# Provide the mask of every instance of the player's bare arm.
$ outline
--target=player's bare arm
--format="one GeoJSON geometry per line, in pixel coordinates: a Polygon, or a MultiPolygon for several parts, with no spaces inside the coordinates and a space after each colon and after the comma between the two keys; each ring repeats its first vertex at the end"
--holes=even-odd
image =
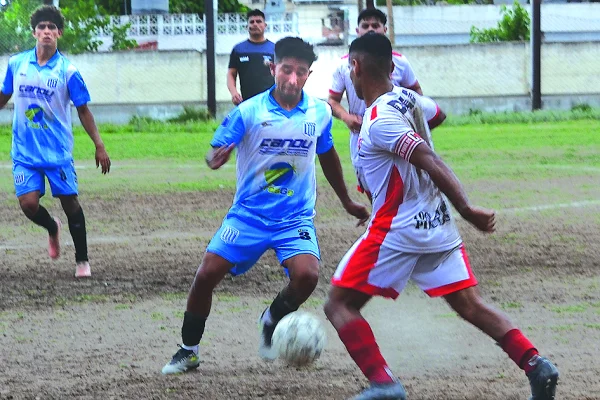
{"type": "Polygon", "coordinates": [[[229,145],[224,145],[220,147],[211,148],[207,154],[205,158],[207,164],[210,168],[214,170],[218,169],[228,161],[233,150],[236,144],[233,143],[229,145]]]}
{"type": "Polygon", "coordinates": [[[96,148],[95,154],[96,166],[97,168],[101,166],[102,175],[110,172],[111,162],[99,133],[98,129],[93,116],[87,105],[77,107],[78,115],[83,127],[93,142],[96,148]]]}
{"type": "Polygon", "coordinates": [[[447,117],[447,115],[440,109],[436,116],[432,119],[428,121],[428,125],[430,130],[432,130],[437,127],[441,125],[444,122],[447,117]]]}
{"type": "Polygon", "coordinates": [[[333,116],[343,121],[347,126],[351,130],[355,132],[359,132],[361,128],[362,122],[362,117],[358,115],[354,115],[349,113],[341,104],[343,93],[333,93],[330,91],[328,102],[332,109],[333,116]]]}
{"type": "Polygon", "coordinates": [[[7,95],[1,92],[0,93],[0,109],[1,109],[5,106],[12,96],[12,93],[11,95],[7,95]]]}
{"type": "Polygon", "coordinates": [[[345,210],[350,214],[354,216],[359,220],[357,226],[364,225],[370,217],[370,213],[365,206],[352,200],[349,196],[344,180],[342,169],[338,154],[334,146],[328,151],[318,155],[323,172],[326,178],[340,200],[345,210]]]}
{"type": "Polygon", "coordinates": [[[419,82],[417,81],[416,80],[415,84],[410,87],[407,88],[416,92],[421,95],[423,95],[423,92],[419,82]]]}
{"type": "Polygon", "coordinates": [[[232,97],[232,103],[237,106],[243,101],[241,94],[237,91],[236,81],[238,73],[237,68],[229,68],[227,74],[227,87],[232,97]]]}
{"type": "Polygon", "coordinates": [[[450,168],[424,143],[419,143],[410,157],[409,162],[419,168],[427,172],[432,180],[436,185],[447,197],[463,218],[472,224],[478,229],[484,232],[493,232],[495,229],[495,211],[477,207],[471,205],[463,188],[459,180],[450,168]]]}

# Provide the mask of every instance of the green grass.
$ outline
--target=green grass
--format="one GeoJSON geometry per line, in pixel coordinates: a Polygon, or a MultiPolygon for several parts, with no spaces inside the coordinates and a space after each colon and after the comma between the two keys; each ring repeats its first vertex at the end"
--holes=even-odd
{"type": "MultiPolygon", "coordinates": [[[[450,123],[451,119],[433,132],[436,150],[453,169],[466,187],[473,202],[496,208],[519,207],[525,205],[563,203],[574,201],[597,200],[600,194],[597,183],[600,178],[600,120],[594,117],[578,120],[533,123],[513,123],[520,118],[508,116],[500,123],[492,124],[477,123],[479,115],[462,120],[466,124],[450,123]],[[563,184],[578,183],[566,189],[563,184]]],[[[235,163],[233,159],[220,171],[212,171],[205,165],[204,158],[217,122],[172,124],[139,121],[125,126],[101,125],[100,129],[113,163],[113,169],[109,175],[103,177],[94,167],[94,149],[91,141],[80,128],[76,129],[74,155],[78,167],[85,167],[78,170],[81,194],[86,197],[93,195],[109,200],[120,200],[129,193],[169,193],[211,191],[232,191],[235,187],[235,163]]],[[[337,120],[332,131],[349,188],[354,186],[354,175],[349,159],[347,128],[337,120]]],[[[10,164],[11,135],[9,126],[0,126],[0,164],[10,164]]],[[[7,167],[0,175],[0,192],[13,193],[12,175],[7,167]]],[[[319,209],[319,218],[336,219],[340,216],[335,210],[319,209]]],[[[221,215],[230,205],[230,194],[225,194],[221,210],[211,210],[210,213],[221,215]]],[[[518,234],[508,235],[499,239],[511,243],[524,239],[518,234]]],[[[327,184],[318,166],[318,180],[320,185],[327,184]]],[[[569,241],[567,236],[555,238],[558,242],[569,241]]],[[[10,231],[3,235],[14,235],[22,232],[10,231]]],[[[554,217],[557,210],[546,211],[554,217]]]]}

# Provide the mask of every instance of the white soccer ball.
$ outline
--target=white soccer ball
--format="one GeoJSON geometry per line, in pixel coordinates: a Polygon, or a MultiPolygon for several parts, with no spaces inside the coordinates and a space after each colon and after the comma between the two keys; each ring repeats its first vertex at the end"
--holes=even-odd
{"type": "Polygon", "coordinates": [[[306,312],[296,311],[284,317],[276,326],[272,338],[272,345],[277,352],[278,356],[286,363],[293,366],[304,366],[312,363],[320,357],[326,343],[326,333],[320,321],[314,316],[306,312]]]}

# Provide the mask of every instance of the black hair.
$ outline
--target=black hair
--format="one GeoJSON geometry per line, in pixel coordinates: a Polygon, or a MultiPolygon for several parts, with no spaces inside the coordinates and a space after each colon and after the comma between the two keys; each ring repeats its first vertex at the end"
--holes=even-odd
{"type": "Polygon", "coordinates": [[[298,37],[285,37],[276,42],[275,47],[275,61],[276,63],[280,62],[283,58],[290,57],[305,61],[311,66],[317,57],[314,51],[313,45],[310,44],[298,37]]]}
{"type": "Polygon", "coordinates": [[[368,8],[361,11],[358,16],[357,23],[359,26],[361,22],[361,21],[366,19],[375,18],[379,20],[382,24],[382,25],[386,25],[387,21],[387,17],[385,13],[384,13],[378,9],[374,8],[368,8]]]}
{"type": "Polygon", "coordinates": [[[353,57],[360,58],[364,63],[368,65],[368,69],[388,74],[390,73],[392,60],[392,46],[390,40],[384,35],[373,32],[368,32],[368,33],[356,39],[352,42],[348,53],[353,57]]]}
{"type": "Polygon", "coordinates": [[[30,20],[30,24],[33,31],[36,27],[41,21],[50,21],[56,25],[59,30],[63,30],[65,21],[64,17],[59,9],[51,5],[44,5],[37,8],[32,14],[30,20]]]}
{"type": "Polygon", "coordinates": [[[253,16],[258,16],[262,17],[263,21],[266,19],[265,16],[265,15],[262,11],[258,9],[253,9],[255,10],[248,11],[247,15],[247,19],[251,19],[249,18],[253,16]]]}

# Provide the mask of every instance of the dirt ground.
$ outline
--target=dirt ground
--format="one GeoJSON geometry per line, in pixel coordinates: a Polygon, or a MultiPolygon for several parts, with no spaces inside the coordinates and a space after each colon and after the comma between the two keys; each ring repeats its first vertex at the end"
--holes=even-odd
{"type": "MultiPolygon", "coordinates": [[[[261,361],[256,354],[258,343],[257,317],[286,281],[272,254],[268,254],[245,276],[226,279],[218,289],[201,348],[202,365],[197,371],[179,376],[163,376],[159,371],[177,349],[186,294],[206,245],[230,204],[232,192],[150,195],[81,195],[87,218],[92,279],[74,280],[73,250],[67,229],[62,232],[63,256],[56,262],[47,257],[45,233],[22,216],[12,195],[1,192],[0,245],[0,399],[346,399],[367,384],[325,318],[321,309],[331,276],[340,257],[362,232],[344,212],[334,212],[336,199],[328,189],[320,192],[319,207],[329,210],[318,215],[316,222],[322,249],[323,265],[318,290],[304,307],[322,318],[328,332],[328,345],[320,361],[305,370],[261,361]]],[[[485,300],[509,313],[542,352],[556,362],[561,372],[557,399],[600,399],[600,246],[600,205],[593,203],[570,207],[499,212],[499,231],[492,236],[481,235],[463,223],[459,225],[485,300]]],[[[402,378],[411,399],[528,399],[528,383],[524,376],[491,340],[456,317],[440,299],[429,299],[412,286],[395,302],[376,299],[364,311],[394,372],[402,378]]],[[[57,201],[43,200],[53,213],[61,216],[57,201]]]]}

